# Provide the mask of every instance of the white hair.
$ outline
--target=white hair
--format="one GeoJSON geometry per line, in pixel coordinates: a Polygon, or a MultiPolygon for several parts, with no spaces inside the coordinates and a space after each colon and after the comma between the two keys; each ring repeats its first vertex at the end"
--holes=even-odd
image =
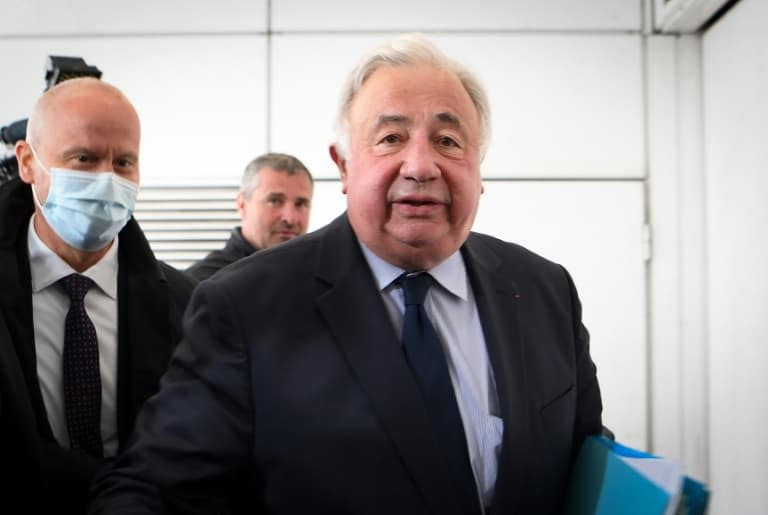
{"type": "Polygon", "coordinates": [[[423,36],[416,34],[403,34],[365,55],[348,76],[343,86],[338,109],[335,129],[337,151],[342,158],[349,159],[350,155],[349,126],[349,110],[357,94],[369,77],[380,68],[419,65],[427,65],[453,73],[459,80],[468,94],[478,113],[480,125],[480,157],[484,156],[490,137],[490,107],[486,93],[481,83],[469,69],[460,63],[448,57],[434,44],[423,36]]]}

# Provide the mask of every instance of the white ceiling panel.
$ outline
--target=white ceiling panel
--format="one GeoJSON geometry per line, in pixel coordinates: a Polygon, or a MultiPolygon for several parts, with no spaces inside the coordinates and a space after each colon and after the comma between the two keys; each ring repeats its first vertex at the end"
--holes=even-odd
{"type": "Polygon", "coordinates": [[[120,0],[66,0],[0,0],[0,36],[11,35],[68,35],[139,34],[249,32],[265,32],[267,25],[267,0],[218,0],[214,2],[207,0],[133,0],[129,2],[120,0]]]}
{"type": "Polygon", "coordinates": [[[326,0],[319,2],[304,0],[277,0],[272,3],[273,27],[279,31],[375,31],[490,30],[639,30],[641,26],[641,0],[595,0],[576,2],[572,0],[476,0],[472,2],[461,0],[392,0],[383,3],[360,0],[326,0]]]}

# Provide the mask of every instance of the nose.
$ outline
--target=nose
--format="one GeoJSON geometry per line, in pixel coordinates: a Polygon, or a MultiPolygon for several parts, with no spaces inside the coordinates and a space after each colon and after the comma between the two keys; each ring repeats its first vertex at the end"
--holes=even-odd
{"type": "Polygon", "coordinates": [[[436,161],[437,155],[427,134],[414,134],[408,142],[400,172],[403,177],[407,179],[423,182],[436,179],[440,174],[440,169],[436,161]]]}
{"type": "Polygon", "coordinates": [[[281,214],[282,221],[287,224],[291,225],[295,225],[299,224],[301,218],[300,213],[300,209],[291,202],[287,202],[283,207],[281,214]]]}

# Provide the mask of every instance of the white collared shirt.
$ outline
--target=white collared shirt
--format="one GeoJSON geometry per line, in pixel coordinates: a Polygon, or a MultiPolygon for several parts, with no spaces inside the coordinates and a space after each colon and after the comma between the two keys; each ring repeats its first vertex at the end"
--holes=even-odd
{"type": "MultiPolygon", "coordinates": [[[[479,493],[483,506],[491,506],[497,472],[498,460],[503,434],[503,422],[499,415],[498,399],[481,324],[474,296],[461,253],[457,251],[443,262],[427,271],[439,285],[429,288],[424,307],[442,342],[448,363],[448,367],[464,426],[470,458],[479,493]]],[[[405,271],[385,261],[360,242],[361,248],[374,275],[397,334],[401,335],[405,307],[402,289],[391,283],[405,271]]]]}
{"type": "MultiPolygon", "coordinates": [[[[55,438],[62,447],[69,448],[70,444],[65,417],[62,378],[62,359],[65,321],[69,306],[69,297],[56,282],[63,277],[77,272],[42,242],[34,230],[34,214],[29,223],[27,240],[30,260],[34,330],[38,380],[49,421],[55,438]]],[[[117,255],[118,241],[116,237],[110,249],[97,263],[81,273],[94,281],[95,285],[89,290],[84,299],[85,308],[95,327],[98,343],[102,395],[101,418],[101,433],[105,457],[116,454],[118,446],[116,402],[117,354],[117,280],[118,264],[117,255]]]]}

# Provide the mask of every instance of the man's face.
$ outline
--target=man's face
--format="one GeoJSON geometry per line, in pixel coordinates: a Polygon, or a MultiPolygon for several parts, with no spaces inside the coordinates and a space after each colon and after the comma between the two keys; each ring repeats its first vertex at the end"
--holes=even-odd
{"type": "Polygon", "coordinates": [[[445,259],[458,249],[466,239],[473,223],[481,192],[479,140],[480,128],[478,114],[467,92],[454,74],[429,66],[381,67],[372,74],[355,97],[348,114],[350,145],[350,159],[344,160],[332,146],[331,153],[340,170],[344,193],[348,196],[348,216],[357,236],[375,253],[389,262],[408,270],[428,269],[445,259]]]}
{"type": "Polygon", "coordinates": [[[260,170],[260,183],[247,200],[241,192],[238,196],[237,205],[241,217],[243,236],[251,245],[259,249],[265,249],[303,234],[307,231],[313,187],[309,177],[303,172],[292,174],[267,167],[260,170]]]}
{"type": "MultiPolygon", "coordinates": [[[[126,99],[101,83],[73,83],[62,85],[63,89],[53,90],[36,106],[34,126],[30,128],[30,142],[19,141],[16,146],[20,178],[32,186],[41,204],[46,202],[50,188],[50,168],[61,168],[89,172],[112,172],[125,179],[139,184],[139,165],[140,124],[135,110],[126,99]],[[32,144],[39,160],[35,159],[32,144]]],[[[94,252],[82,252],[63,241],[50,226],[44,216],[35,216],[35,230],[45,244],[78,270],[84,270],[108,250],[109,246],[94,252]]]]}
{"type": "Polygon", "coordinates": [[[95,86],[84,86],[73,92],[65,92],[49,104],[39,113],[38,126],[33,143],[38,157],[47,170],[34,160],[28,144],[20,151],[21,176],[24,181],[34,184],[41,203],[45,202],[50,184],[49,168],[60,168],[96,172],[110,171],[135,183],[139,182],[139,158],[140,128],[138,118],[133,108],[122,99],[95,86]]]}

